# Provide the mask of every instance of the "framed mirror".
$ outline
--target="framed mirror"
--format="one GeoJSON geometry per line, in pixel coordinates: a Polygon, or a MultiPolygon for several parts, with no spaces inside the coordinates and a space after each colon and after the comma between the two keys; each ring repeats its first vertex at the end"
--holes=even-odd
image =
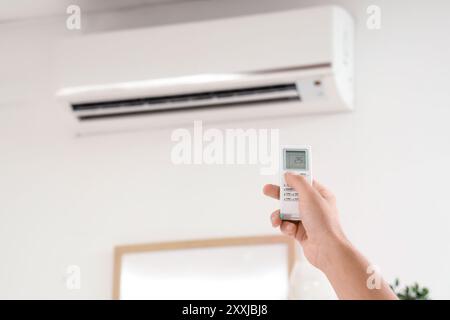
{"type": "Polygon", "coordinates": [[[225,238],[142,244],[119,246],[115,248],[114,260],[113,299],[288,299],[289,276],[293,266],[295,257],[295,249],[293,241],[283,236],[258,236],[251,237],[225,238]]]}

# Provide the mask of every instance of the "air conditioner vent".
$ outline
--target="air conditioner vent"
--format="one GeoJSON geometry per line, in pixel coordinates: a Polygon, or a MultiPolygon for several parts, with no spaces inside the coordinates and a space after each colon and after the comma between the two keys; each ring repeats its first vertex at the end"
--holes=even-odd
{"type": "Polygon", "coordinates": [[[233,89],[194,93],[140,98],[125,100],[121,100],[94,102],[76,104],[72,104],[72,109],[80,121],[114,117],[118,117],[157,113],[204,108],[223,107],[237,106],[295,100],[301,100],[295,83],[233,89]]]}

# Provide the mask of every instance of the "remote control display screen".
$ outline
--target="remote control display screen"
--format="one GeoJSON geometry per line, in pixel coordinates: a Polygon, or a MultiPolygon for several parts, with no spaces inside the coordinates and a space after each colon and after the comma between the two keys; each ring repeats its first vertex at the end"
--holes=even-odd
{"type": "Polygon", "coordinates": [[[295,169],[306,170],[306,151],[286,151],[286,157],[285,161],[286,169],[295,169]]]}

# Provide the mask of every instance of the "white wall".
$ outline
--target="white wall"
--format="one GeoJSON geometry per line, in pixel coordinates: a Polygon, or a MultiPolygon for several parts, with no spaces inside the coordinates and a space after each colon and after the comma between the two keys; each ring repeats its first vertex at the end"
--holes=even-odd
{"type": "MultiPolygon", "coordinates": [[[[271,233],[268,216],[277,203],[260,195],[263,183],[277,181],[276,177],[260,177],[258,168],[238,166],[173,166],[170,161],[170,129],[81,138],[76,138],[61,119],[61,107],[52,98],[57,85],[52,78],[52,48],[60,37],[76,36],[65,29],[63,17],[0,24],[0,298],[111,298],[112,250],[118,244],[197,238],[271,233]],[[65,268],[72,264],[80,265],[82,273],[82,289],[77,291],[66,290],[65,268]]],[[[450,204],[447,200],[450,156],[450,94],[448,89],[450,45],[448,39],[450,3],[446,1],[379,1],[344,0],[332,2],[343,5],[356,17],[357,27],[356,57],[357,105],[355,113],[345,114],[224,124],[218,128],[232,127],[281,128],[281,143],[308,143],[313,146],[315,175],[337,193],[343,222],[351,239],[391,280],[396,276],[407,282],[417,281],[430,287],[433,298],[450,298],[450,204]],[[366,9],[369,4],[379,4],[382,9],[382,30],[370,31],[365,27],[366,9]]],[[[280,9],[333,1],[235,1],[185,2],[170,8],[165,6],[114,13],[91,15],[83,32],[174,22],[280,9]]]]}

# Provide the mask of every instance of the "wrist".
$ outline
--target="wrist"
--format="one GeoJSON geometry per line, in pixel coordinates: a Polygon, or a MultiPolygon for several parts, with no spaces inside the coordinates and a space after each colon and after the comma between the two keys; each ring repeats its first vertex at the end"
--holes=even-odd
{"type": "Polygon", "coordinates": [[[342,261],[343,257],[347,256],[356,250],[355,249],[348,239],[343,236],[333,236],[328,239],[323,251],[319,268],[324,274],[328,276],[333,270],[340,261],[342,261]]]}

